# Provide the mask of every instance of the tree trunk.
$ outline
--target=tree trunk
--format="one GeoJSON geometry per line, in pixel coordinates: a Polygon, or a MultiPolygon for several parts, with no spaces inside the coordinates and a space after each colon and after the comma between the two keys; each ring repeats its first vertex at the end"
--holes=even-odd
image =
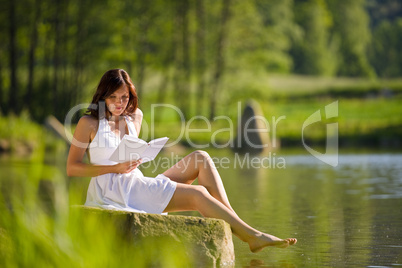
{"type": "Polygon", "coordinates": [[[32,103],[33,93],[34,74],[35,58],[35,53],[37,45],[38,39],[38,23],[40,16],[40,14],[41,4],[39,0],[35,0],[34,3],[34,14],[31,32],[31,36],[29,52],[28,61],[28,81],[27,88],[24,100],[25,100],[25,104],[27,105],[28,111],[31,111],[33,107],[32,108],[33,101],[32,103]]]}
{"type": "Polygon", "coordinates": [[[181,30],[182,24],[181,13],[181,9],[179,5],[179,1],[174,1],[175,10],[174,19],[173,45],[173,49],[174,51],[173,55],[174,59],[173,80],[173,94],[176,105],[180,108],[181,107],[181,103],[182,73],[182,50],[180,46],[182,43],[180,42],[181,38],[181,30]]]}
{"type": "Polygon", "coordinates": [[[190,90],[188,81],[191,75],[189,55],[188,27],[188,0],[184,0],[182,1],[176,2],[175,32],[175,36],[174,36],[176,45],[175,50],[176,48],[175,56],[176,68],[174,78],[175,87],[174,90],[176,102],[182,113],[185,119],[188,118],[189,90],[190,90]]]}
{"type": "MultiPolygon", "coordinates": [[[[164,76],[158,89],[157,102],[158,103],[164,103],[167,92],[168,86],[171,81],[172,76],[173,78],[174,72],[172,75],[172,69],[171,71],[170,65],[175,61],[177,52],[175,38],[172,38],[168,45],[170,45],[169,46],[162,60],[162,67],[165,68],[164,76]]],[[[159,113],[155,115],[155,121],[159,121],[161,113],[159,113]]]]}
{"type": "Polygon", "coordinates": [[[61,0],[55,0],[56,11],[54,15],[54,23],[55,39],[53,51],[53,81],[52,92],[53,114],[56,115],[58,114],[59,100],[59,95],[58,97],[59,91],[59,76],[60,54],[60,38],[61,24],[60,19],[62,10],[61,6],[61,0]]]}
{"type": "MultiPolygon", "coordinates": [[[[3,68],[1,60],[0,63],[0,114],[1,116],[4,112],[5,114],[5,107],[6,103],[5,99],[6,99],[4,92],[3,81],[3,68]]],[[[2,55],[1,51],[0,52],[2,55]]]]}
{"type": "Polygon", "coordinates": [[[230,10],[231,0],[223,0],[223,4],[221,12],[221,25],[218,37],[217,46],[217,51],[215,68],[215,72],[213,76],[213,80],[211,88],[212,89],[210,101],[210,121],[215,117],[218,92],[220,85],[221,78],[224,72],[225,63],[224,52],[223,52],[227,36],[228,26],[228,22],[230,15],[230,10]]]}
{"type": "Polygon", "coordinates": [[[138,49],[138,62],[136,84],[137,93],[139,100],[143,92],[142,87],[145,79],[146,61],[146,55],[148,51],[148,44],[147,35],[149,27],[150,22],[150,18],[148,17],[147,12],[149,9],[147,0],[141,0],[141,5],[139,14],[141,14],[140,25],[140,29],[138,49]]]}
{"type": "MultiPolygon", "coordinates": [[[[163,52],[165,52],[162,57],[162,68],[165,68],[164,75],[163,79],[161,80],[161,84],[159,85],[157,99],[156,103],[160,104],[165,102],[165,99],[168,91],[169,85],[175,76],[175,69],[171,67],[172,63],[174,67],[174,63],[177,58],[176,53],[177,55],[177,38],[174,37],[175,31],[174,28],[170,35],[173,36],[166,45],[170,46],[163,52]]],[[[160,122],[162,114],[161,109],[154,117],[156,122],[160,122]]],[[[173,21],[177,17],[173,16],[173,21]]],[[[173,25],[176,26],[178,25],[173,25]]]]}
{"type": "Polygon", "coordinates": [[[16,1],[12,0],[9,0],[9,30],[10,46],[9,53],[10,75],[9,101],[6,111],[10,110],[8,111],[18,114],[18,109],[19,105],[18,100],[18,89],[16,73],[17,73],[17,56],[16,33],[17,29],[16,20],[16,8],[15,10],[16,1]]]}
{"type": "Polygon", "coordinates": [[[71,94],[70,90],[71,86],[71,80],[69,76],[68,66],[70,62],[70,56],[68,46],[69,40],[69,36],[68,32],[70,21],[69,12],[69,8],[70,0],[63,0],[62,11],[62,15],[61,13],[62,19],[61,31],[60,58],[60,68],[61,78],[60,85],[61,85],[60,89],[61,93],[59,99],[59,104],[61,105],[59,109],[59,115],[58,113],[59,120],[63,120],[64,115],[66,114],[70,106],[71,102],[71,94]]]}
{"type": "Polygon", "coordinates": [[[183,72],[182,105],[182,110],[185,118],[188,118],[190,114],[190,102],[191,90],[190,86],[191,72],[190,58],[189,51],[189,34],[188,27],[189,21],[188,17],[189,9],[189,0],[182,0],[183,6],[182,12],[183,26],[182,31],[183,53],[183,72]]]}
{"type": "MultiPolygon", "coordinates": [[[[170,82],[172,75],[171,77],[170,71],[171,70],[167,69],[165,74],[158,89],[158,94],[156,103],[159,104],[164,103],[167,92],[167,89],[170,82]]],[[[162,114],[160,110],[159,112],[154,115],[155,121],[156,122],[160,122],[162,114]]]]}
{"type": "Polygon", "coordinates": [[[205,18],[204,1],[196,1],[196,10],[197,20],[198,24],[196,37],[197,41],[197,70],[198,82],[197,91],[196,114],[200,116],[203,112],[203,108],[205,91],[205,73],[206,69],[205,40],[205,18]]]}
{"type": "Polygon", "coordinates": [[[80,82],[81,75],[83,68],[83,48],[85,45],[85,36],[86,32],[84,31],[85,27],[83,22],[85,17],[85,10],[84,1],[78,1],[78,12],[76,20],[77,30],[75,38],[75,56],[73,66],[73,77],[72,81],[73,81],[71,90],[72,94],[71,103],[77,103],[81,96],[79,89],[81,85],[81,80],[80,82]]]}

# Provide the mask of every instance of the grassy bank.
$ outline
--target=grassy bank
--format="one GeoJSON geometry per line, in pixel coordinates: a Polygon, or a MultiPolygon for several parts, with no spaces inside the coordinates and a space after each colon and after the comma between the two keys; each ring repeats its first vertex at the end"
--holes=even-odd
{"type": "MultiPolygon", "coordinates": [[[[179,114],[171,108],[159,108],[154,111],[162,115],[158,122],[152,122],[150,104],[154,103],[155,99],[152,90],[148,94],[141,102],[145,114],[142,137],[146,139],[151,137],[151,125],[155,137],[166,136],[173,138],[181,137],[182,143],[192,146],[199,145],[226,144],[236,137],[237,119],[246,104],[247,99],[255,99],[260,105],[264,115],[269,123],[271,139],[275,137],[281,140],[282,147],[288,147],[301,146],[302,128],[306,119],[319,109],[325,119],[324,110],[325,106],[338,100],[338,117],[331,120],[324,119],[321,123],[316,123],[305,129],[305,137],[310,143],[324,145],[326,138],[326,124],[332,122],[338,122],[340,146],[346,147],[355,146],[396,148],[402,146],[400,140],[402,129],[402,79],[384,80],[374,80],[343,78],[325,78],[294,76],[276,76],[272,77],[261,75],[241,74],[236,81],[228,82],[222,93],[218,107],[218,116],[227,116],[227,119],[217,118],[211,121],[201,120],[186,121],[185,125],[179,122],[179,114]],[[276,133],[272,132],[275,126],[276,133]],[[194,130],[201,129],[200,133],[194,130]],[[184,129],[191,130],[186,133],[184,129]]],[[[202,115],[208,117],[207,108],[202,115]]],[[[174,100],[170,98],[167,102],[173,104],[174,100]]],[[[195,115],[194,111],[190,119],[195,115]]],[[[202,103],[193,102],[197,105],[202,103]]]]}
{"type": "MultiPolygon", "coordinates": [[[[49,155],[55,154],[55,155],[64,153],[66,147],[65,143],[56,137],[42,125],[32,121],[27,113],[23,113],[19,116],[10,115],[8,116],[0,116],[0,154],[3,156],[13,157],[31,161],[42,161],[49,155]]],[[[52,155],[51,158],[55,159],[52,155]]]]}
{"type": "MultiPolygon", "coordinates": [[[[269,125],[270,138],[280,140],[282,147],[302,147],[301,139],[303,122],[318,109],[324,117],[325,106],[338,100],[338,116],[330,120],[325,119],[306,128],[304,134],[309,143],[324,145],[326,140],[326,123],[337,122],[339,126],[339,139],[341,147],[371,147],[398,148],[402,147],[400,140],[402,133],[402,79],[384,80],[375,80],[344,78],[327,78],[299,76],[269,76],[263,73],[250,73],[244,72],[238,75],[236,81],[226,81],[220,94],[216,117],[212,120],[208,120],[208,100],[192,100],[192,110],[185,123],[181,122],[178,111],[168,107],[151,109],[151,104],[156,103],[160,77],[156,75],[146,81],[140,103],[140,107],[145,113],[140,137],[147,140],[157,137],[168,136],[171,141],[179,141],[184,145],[200,148],[209,148],[215,145],[227,147],[236,136],[238,118],[241,114],[248,99],[256,99],[269,125]],[[195,120],[197,104],[204,106],[202,118],[195,120]],[[154,121],[152,112],[160,118],[154,121]]],[[[27,115],[18,116],[0,117],[0,151],[22,155],[31,155],[35,151],[39,157],[48,149],[58,150],[57,139],[41,126],[31,121],[27,115]]],[[[171,89],[166,92],[165,103],[171,105],[177,105],[171,89]]],[[[195,91],[195,84],[191,90],[195,91]]]]}
{"type": "MultiPolygon", "coordinates": [[[[316,123],[307,127],[304,131],[305,137],[313,144],[324,144],[326,137],[326,123],[338,122],[340,147],[355,146],[378,147],[401,147],[400,138],[402,134],[402,119],[400,115],[401,101],[397,99],[393,100],[377,100],[339,100],[339,116],[333,120],[325,120],[321,123],[316,123]]],[[[233,114],[228,117],[232,122],[222,119],[213,121],[210,125],[207,121],[195,121],[183,125],[178,122],[159,122],[154,125],[154,136],[144,130],[141,137],[145,139],[155,137],[167,136],[174,140],[181,136],[182,143],[191,146],[210,146],[214,143],[222,145],[230,143],[236,137],[237,117],[233,114]],[[194,132],[198,129],[203,132],[194,132]],[[184,129],[191,130],[186,132],[184,129]]],[[[324,107],[336,100],[329,99],[324,101],[299,102],[295,103],[283,102],[268,105],[260,102],[265,117],[269,124],[271,141],[275,137],[280,140],[283,147],[301,146],[302,129],[304,121],[317,110],[324,112],[324,107]]]]}
{"type": "Polygon", "coordinates": [[[192,267],[192,262],[185,254],[185,250],[164,239],[156,238],[152,240],[132,242],[109,221],[100,222],[98,217],[94,217],[86,214],[82,215],[80,210],[69,207],[80,199],[80,192],[69,193],[69,187],[64,172],[56,166],[44,164],[40,162],[33,163],[22,159],[14,161],[7,158],[0,161],[0,267],[166,267],[192,267]]]}

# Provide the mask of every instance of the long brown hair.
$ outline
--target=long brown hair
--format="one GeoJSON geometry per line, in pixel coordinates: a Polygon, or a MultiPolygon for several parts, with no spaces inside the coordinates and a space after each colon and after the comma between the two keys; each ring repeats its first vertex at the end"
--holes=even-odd
{"type": "Polygon", "coordinates": [[[129,93],[129,101],[127,106],[122,115],[130,115],[134,113],[138,106],[138,98],[135,87],[130,77],[126,71],[122,69],[113,69],[106,72],[102,77],[99,83],[90,105],[87,109],[86,113],[98,119],[111,116],[111,114],[105,106],[105,99],[112,94],[123,85],[127,86],[129,93]]]}

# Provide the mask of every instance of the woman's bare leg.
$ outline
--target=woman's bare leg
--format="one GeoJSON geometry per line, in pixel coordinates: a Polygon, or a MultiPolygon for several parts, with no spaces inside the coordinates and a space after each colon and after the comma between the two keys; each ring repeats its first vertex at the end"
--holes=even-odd
{"type": "Polygon", "coordinates": [[[284,240],[268,234],[263,233],[249,226],[236,215],[236,213],[220,202],[211,195],[204,186],[196,185],[189,185],[178,183],[176,190],[171,200],[165,210],[165,212],[182,211],[196,210],[200,212],[203,216],[208,217],[222,219],[229,223],[232,229],[233,233],[243,241],[248,243],[251,251],[254,252],[258,252],[263,248],[269,246],[286,247],[295,244],[297,240],[293,238],[289,238],[284,240]]]}
{"type": "Polygon", "coordinates": [[[207,152],[198,150],[190,154],[185,157],[169,169],[163,173],[166,176],[170,178],[170,179],[179,183],[188,184],[192,184],[198,176],[198,183],[206,188],[211,195],[231,210],[233,210],[230,204],[224,187],[220,176],[211,158],[207,152]]]}

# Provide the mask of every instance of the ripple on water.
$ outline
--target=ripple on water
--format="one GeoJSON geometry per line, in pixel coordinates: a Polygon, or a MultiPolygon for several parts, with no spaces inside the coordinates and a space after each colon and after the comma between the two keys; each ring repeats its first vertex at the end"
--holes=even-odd
{"type": "MultiPolygon", "coordinates": [[[[386,153],[384,154],[343,154],[339,155],[339,162],[338,166],[334,168],[322,162],[311,155],[301,155],[285,156],[287,167],[300,166],[317,168],[319,170],[330,170],[334,171],[336,175],[334,180],[335,184],[344,185],[359,185],[366,186],[366,190],[352,188],[346,189],[345,192],[352,195],[358,194],[363,192],[368,193],[367,199],[398,199],[402,198],[402,154],[394,154],[386,153]]],[[[323,175],[319,178],[323,179],[323,175]]]]}

